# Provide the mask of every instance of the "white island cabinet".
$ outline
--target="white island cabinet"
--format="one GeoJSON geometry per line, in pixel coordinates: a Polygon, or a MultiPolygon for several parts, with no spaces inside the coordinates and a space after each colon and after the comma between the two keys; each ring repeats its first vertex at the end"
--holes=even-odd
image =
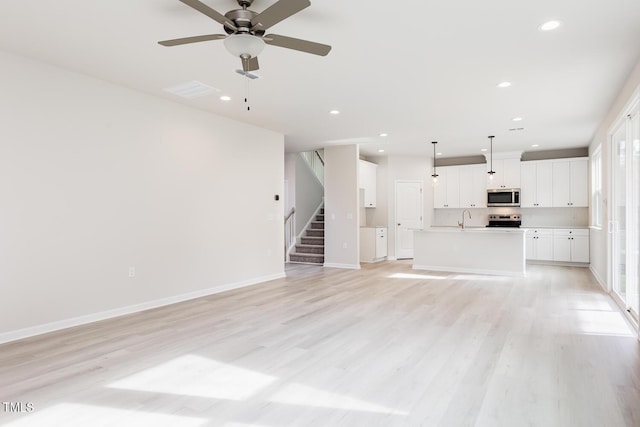
{"type": "Polygon", "coordinates": [[[526,272],[525,247],[525,229],[515,228],[468,228],[464,229],[452,227],[433,227],[414,231],[414,256],[413,269],[513,276],[524,276],[526,272]]]}

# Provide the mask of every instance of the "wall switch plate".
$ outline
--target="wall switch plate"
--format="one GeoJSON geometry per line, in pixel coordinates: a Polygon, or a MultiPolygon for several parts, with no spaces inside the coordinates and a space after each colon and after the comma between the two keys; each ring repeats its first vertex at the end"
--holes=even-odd
{"type": "Polygon", "coordinates": [[[136,276],[136,272],[135,267],[129,267],[128,276],[130,278],[132,278],[136,276]]]}

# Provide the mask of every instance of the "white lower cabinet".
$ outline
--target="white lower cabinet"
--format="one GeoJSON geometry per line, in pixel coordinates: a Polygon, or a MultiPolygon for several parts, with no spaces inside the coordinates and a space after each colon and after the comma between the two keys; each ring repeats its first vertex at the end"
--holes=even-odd
{"type": "Polygon", "coordinates": [[[362,227],[360,230],[360,262],[375,262],[383,260],[387,255],[387,227],[362,227]]]}
{"type": "Polygon", "coordinates": [[[553,229],[553,261],[589,263],[589,229],[553,229]]]}
{"type": "Polygon", "coordinates": [[[526,239],[526,260],[547,261],[586,263],[590,263],[589,246],[589,229],[560,229],[544,228],[542,229],[528,229],[526,239]]]}
{"type": "Polygon", "coordinates": [[[529,229],[527,232],[526,258],[532,260],[538,260],[551,261],[553,258],[553,230],[549,229],[529,229]]]}

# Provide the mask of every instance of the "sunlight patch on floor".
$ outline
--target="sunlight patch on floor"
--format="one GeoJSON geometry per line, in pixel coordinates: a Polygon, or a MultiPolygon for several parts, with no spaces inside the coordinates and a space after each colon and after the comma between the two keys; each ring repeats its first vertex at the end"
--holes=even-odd
{"type": "Polygon", "coordinates": [[[633,332],[621,313],[614,311],[590,310],[581,310],[576,312],[577,319],[579,328],[582,333],[588,335],[597,335],[612,336],[631,337],[635,336],[633,332]]]}
{"type": "Polygon", "coordinates": [[[439,275],[434,275],[410,273],[394,273],[385,277],[392,279],[435,280],[452,280],[475,281],[490,281],[497,282],[508,281],[510,277],[501,276],[485,275],[463,274],[439,275]]]}
{"type": "Polygon", "coordinates": [[[396,279],[418,279],[429,280],[433,279],[438,280],[446,279],[446,277],[444,276],[437,276],[420,274],[402,273],[395,273],[388,276],[387,277],[387,278],[396,279]]]}
{"type": "Polygon", "coordinates": [[[40,410],[36,407],[34,412],[20,415],[20,419],[3,425],[7,427],[49,427],[53,426],[76,427],[94,427],[103,426],[136,427],[148,426],[159,427],[197,427],[207,425],[208,419],[166,414],[162,414],[133,410],[127,410],[88,405],[69,403],[62,403],[40,410]]]}
{"type": "Polygon", "coordinates": [[[229,422],[231,423],[226,423],[220,427],[268,427],[268,426],[261,424],[249,424],[243,423],[229,422]]]}
{"type": "Polygon", "coordinates": [[[293,405],[348,410],[355,411],[402,415],[406,416],[408,413],[347,396],[328,392],[300,384],[294,383],[287,386],[272,396],[268,401],[272,402],[293,405]]]}
{"type": "Polygon", "coordinates": [[[244,400],[254,395],[277,380],[277,378],[249,370],[222,363],[206,358],[194,355],[185,355],[107,385],[112,388],[192,396],[231,400],[244,400]]]}

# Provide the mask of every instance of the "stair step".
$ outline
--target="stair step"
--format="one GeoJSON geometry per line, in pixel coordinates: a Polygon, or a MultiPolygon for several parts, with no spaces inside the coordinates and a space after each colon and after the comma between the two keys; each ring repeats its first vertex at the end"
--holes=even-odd
{"type": "Polygon", "coordinates": [[[321,208],[320,210],[320,214],[324,215],[324,208],[321,208]]]}
{"type": "Polygon", "coordinates": [[[290,253],[290,261],[293,262],[309,263],[316,264],[324,264],[324,255],[316,254],[306,254],[290,253]]]}
{"type": "Polygon", "coordinates": [[[324,254],[324,246],[322,245],[313,245],[301,244],[297,244],[295,247],[296,254],[324,254]]]}
{"type": "Polygon", "coordinates": [[[324,214],[317,214],[315,218],[316,221],[319,221],[324,222],[324,214]]]}
{"type": "Polygon", "coordinates": [[[307,229],[306,232],[306,236],[315,237],[324,237],[324,229],[307,229]]]}
{"type": "Polygon", "coordinates": [[[310,228],[313,229],[324,229],[324,222],[312,221],[310,225],[310,228]]]}
{"type": "Polygon", "coordinates": [[[301,242],[299,243],[306,245],[310,245],[323,246],[324,244],[324,238],[322,237],[312,237],[306,236],[308,237],[302,237],[300,238],[301,242]]]}

